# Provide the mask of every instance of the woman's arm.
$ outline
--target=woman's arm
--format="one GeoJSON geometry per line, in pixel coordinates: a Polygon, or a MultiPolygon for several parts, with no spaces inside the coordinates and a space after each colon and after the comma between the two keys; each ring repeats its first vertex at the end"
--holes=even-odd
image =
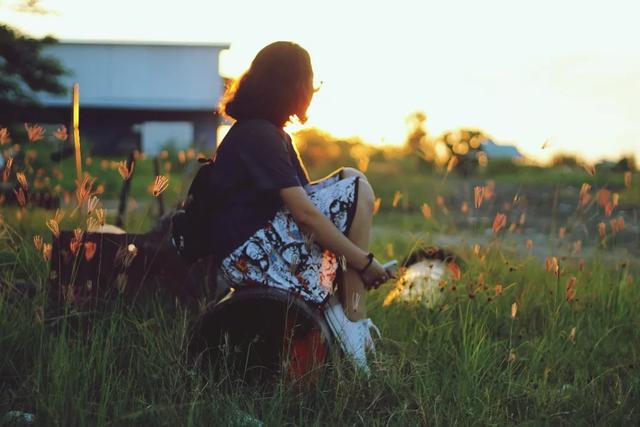
{"type": "MultiPolygon", "coordinates": [[[[349,240],[311,201],[302,187],[290,187],[279,190],[281,197],[297,223],[303,231],[312,234],[314,240],[324,248],[338,255],[344,256],[348,264],[356,269],[360,270],[368,264],[368,253],[349,240]]],[[[386,274],[384,268],[375,260],[367,270],[367,276],[371,275],[374,279],[386,274]]]]}

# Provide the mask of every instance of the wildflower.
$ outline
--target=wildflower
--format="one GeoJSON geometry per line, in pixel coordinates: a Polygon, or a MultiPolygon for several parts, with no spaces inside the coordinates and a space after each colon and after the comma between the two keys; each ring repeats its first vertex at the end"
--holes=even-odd
{"type": "Polygon", "coordinates": [[[6,161],[6,163],[3,172],[3,182],[7,182],[9,177],[10,173],[13,163],[13,157],[9,157],[6,161]]]}
{"type": "Polygon", "coordinates": [[[77,253],[79,249],[81,246],[81,241],[75,237],[71,239],[69,246],[70,250],[72,254],[77,255],[77,253]]]}
{"type": "Polygon", "coordinates": [[[16,191],[15,189],[13,190],[16,197],[16,199],[21,207],[25,207],[26,205],[26,196],[24,192],[22,187],[16,191]]]}
{"type": "Polygon", "coordinates": [[[576,294],[575,285],[577,281],[577,279],[575,276],[571,276],[568,280],[565,289],[565,293],[566,299],[568,302],[572,302],[575,298],[576,294]]]}
{"type": "Polygon", "coordinates": [[[64,217],[65,215],[64,211],[59,210],[61,209],[56,209],[56,211],[53,218],[56,222],[60,223],[64,217]]]}
{"type": "Polygon", "coordinates": [[[97,208],[95,211],[95,215],[98,222],[100,226],[103,226],[105,223],[105,210],[102,208],[97,208]]]}
{"type": "Polygon", "coordinates": [[[26,191],[28,191],[29,188],[27,180],[25,174],[22,172],[17,172],[16,174],[16,178],[21,187],[26,191]]]}
{"type": "Polygon", "coordinates": [[[135,162],[132,161],[128,168],[127,166],[127,162],[126,161],[122,161],[117,164],[117,169],[123,180],[127,180],[131,178],[132,175],[134,170],[135,162]]]}
{"type": "Polygon", "coordinates": [[[439,208],[446,214],[448,213],[448,210],[445,204],[444,196],[443,198],[441,195],[437,195],[436,199],[436,203],[439,208]]]}
{"type": "Polygon", "coordinates": [[[41,236],[39,235],[34,235],[33,237],[33,241],[35,249],[39,252],[41,251],[43,243],[43,240],[41,236]]]}
{"type": "Polygon", "coordinates": [[[387,294],[383,302],[383,307],[387,307],[388,306],[401,294],[403,287],[400,280],[397,285],[387,294]]]}
{"type": "Polygon", "coordinates": [[[81,240],[83,235],[83,230],[80,228],[75,228],[74,231],[74,238],[78,240],[81,240]]]}
{"type": "Polygon", "coordinates": [[[579,207],[583,207],[587,205],[591,199],[591,195],[590,194],[591,185],[586,183],[583,183],[580,190],[579,195],[579,207]]]}
{"type": "Polygon", "coordinates": [[[618,206],[619,202],[619,193],[613,193],[612,196],[612,203],[614,208],[618,206]]]}
{"type": "Polygon", "coordinates": [[[469,213],[469,206],[468,202],[464,201],[462,204],[460,209],[463,214],[465,214],[465,215],[469,213]]]}
{"type": "Polygon", "coordinates": [[[474,255],[479,256],[480,256],[480,250],[481,248],[479,244],[474,244],[473,249],[473,251],[474,255]]]}
{"type": "Polygon", "coordinates": [[[78,206],[82,206],[93,194],[92,191],[92,187],[95,181],[95,178],[91,178],[87,175],[85,175],[82,180],[77,179],[75,180],[76,184],[76,197],[78,206]]]}
{"type": "Polygon", "coordinates": [[[99,198],[96,196],[91,196],[87,201],[87,213],[90,214],[95,210],[98,205],[99,201],[99,198]]]}
{"type": "Polygon", "coordinates": [[[476,209],[479,209],[482,203],[484,194],[484,187],[479,186],[475,186],[474,189],[474,205],[476,209]]]}
{"type": "Polygon", "coordinates": [[[100,226],[99,222],[98,221],[95,217],[88,217],[87,220],[87,231],[89,231],[89,232],[97,230],[100,226]]]}
{"type": "Polygon", "coordinates": [[[395,208],[396,208],[399,202],[402,197],[402,193],[398,191],[397,190],[394,194],[394,197],[392,203],[392,207],[395,208]]]}
{"type": "Polygon", "coordinates": [[[604,239],[606,235],[606,225],[604,222],[600,222],[598,225],[598,232],[600,236],[601,239],[604,239]]]}
{"type": "Polygon", "coordinates": [[[24,126],[27,132],[28,139],[30,142],[34,142],[43,139],[45,131],[44,130],[41,126],[37,125],[30,126],[26,123],[25,122],[24,126]]]}
{"type": "Polygon", "coordinates": [[[182,150],[180,150],[178,154],[178,159],[179,163],[184,164],[186,161],[186,156],[184,151],[182,150]]]}
{"type": "Polygon", "coordinates": [[[386,253],[389,258],[393,258],[394,256],[394,248],[393,243],[388,243],[386,246],[386,253]]]}
{"type": "Polygon", "coordinates": [[[625,187],[629,188],[631,187],[632,179],[632,175],[631,171],[628,171],[624,173],[624,179],[625,187]]]}
{"type": "Polygon", "coordinates": [[[600,189],[597,193],[598,202],[602,208],[606,207],[609,203],[609,202],[611,195],[611,191],[610,191],[606,189],[600,189]]]}
{"type": "Polygon", "coordinates": [[[375,202],[374,200],[373,215],[375,215],[378,213],[381,206],[381,198],[376,198],[375,202]]]}
{"type": "Polygon", "coordinates": [[[492,227],[492,230],[494,234],[500,232],[498,231],[506,225],[506,215],[505,215],[501,213],[497,213],[495,218],[494,219],[492,227]]]}
{"type": "Polygon", "coordinates": [[[625,222],[623,217],[620,216],[619,218],[610,220],[611,230],[612,228],[612,233],[615,234],[624,230],[625,226],[625,222]]]}
{"type": "Polygon", "coordinates": [[[53,132],[55,138],[61,141],[66,141],[68,138],[67,128],[63,125],[53,132]]]}
{"type": "Polygon", "coordinates": [[[50,260],[51,256],[52,249],[52,245],[48,243],[44,243],[42,249],[43,259],[47,262],[50,260]]]}
{"type": "Polygon", "coordinates": [[[545,260],[545,271],[549,272],[553,272],[556,276],[559,276],[559,265],[557,257],[547,257],[545,260]]]}
{"type": "Polygon", "coordinates": [[[608,203],[605,207],[604,212],[605,210],[605,216],[609,217],[610,216],[611,216],[614,207],[612,203],[608,203]]]}
{"type": "Polygon", "coordinates": [[[87,262],[88,261],[92,261],[90,260],[94,257],[96,250],[96,243],[91,241],[88,241],[84,243],[84,256],[87,262]]]}
{"type": "Polygon", "coordinates": [[[527,249],[531,250],[533,247],[533,241],[530,239],[529,238],[526,242],[526,245],[527,249]]]}
{"type": "Polygon", "coordinates": [[[568,339],[570,342],[575,344],[577,331],[577,329],[574,325],[572,328],[568,337],[568,339]]]}
{"type": "Polygon", "coordinates": [[[492,199],[494,195],[495,185],[495,181],[491,180],[489,180],[483,189],[483,198],[486,200],[490,200],[492,199]]]}
{"type": "Polygon", "coordinates": [[[159,175],[155,177],[155,178],[152,189],[152,193],[154,197],[158,197],[161,193],[165,191],[168,186],[169,182],[169,181],[165,176],[159,175]]]}
{"type": "Polygon", "coordinates": [[[0,128],[0,145],[5,145],[11,142],[11,139],[7,128],[0,128]]]}
{"type": "Polygon", "coordinates": [[[496,297],[502,295],[503,291],[503,286],[500,284],[496,284],[494,288],[495,294],[496,297]]]}
{"type": "Polygon", "coordinates": [[[584,259],[580,259],[579,262],[579,271],[584,271],[586,264],[585,260],[584,259]]]}
{"type": "Polygon", "coordinates": [[[596,172],[596,169],[594,165],[588,164],[586,163],[582,165],[584,169],[589,175],[594,176],[595,176],[596,172]]]}
{"type": "Polygon", "coordinates": [[[581,240],[578,240],[574,242],[573,247],[573,252],[574,254],[578,254],[581,252],[582,248],[582,244],[581,240]]]}
{"type": "Polygon", "coordinates": [[[431,219],[432,215],[432,212],[430,207],[427,203],[423,203],[421,209],[423,216],[427,219],[431,219]]]}
{"type": "Polygon", "coordinates": [[[515,319],[518,310],[518,306],[517,302],[514,302],[511,307],[511,318],[514,319],[515,319]]]}
{"type": "Polygon", "coordinates": [[[130,245],[120,247],[117,251],[115,257],[114,262],[119,265],[121,265],[127,268],[131,265],[138,253],[138,250],[135,244],[131,243],[130,245]]]}

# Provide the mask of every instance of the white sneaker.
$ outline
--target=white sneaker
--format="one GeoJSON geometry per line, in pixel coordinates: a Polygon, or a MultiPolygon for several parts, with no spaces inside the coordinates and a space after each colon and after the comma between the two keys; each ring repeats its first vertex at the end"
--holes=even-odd
{"type": "Polygon", "coordinates": [[[369,377],[370,371],[367,363],[366,350],[372,350],[375,354],[375,346],[371,337],[370,328],[373,327],[380,337],[380,332],[370,319],[366,319],[354,322],[348,319],[345,314],[342,305],[335,299],[330,301],[324,312],[325,318],[334,336],[340,344],[343,351],[354,360],[355,364],[369,377]]]}

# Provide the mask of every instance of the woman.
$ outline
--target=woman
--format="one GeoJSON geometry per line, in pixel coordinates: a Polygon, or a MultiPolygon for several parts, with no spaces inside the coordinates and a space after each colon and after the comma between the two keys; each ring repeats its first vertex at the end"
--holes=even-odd
{"type": "Polygon", "coordinates": [[[265,47],[257,54],[250,67],[227,91],[220,105],[221,112],[235,121],[216,153],[216,166],[224,177],[220,214],[214,219],[222,272],[231,283],[273,286],[297,293],[306,300],[323,306],[326,319],[343,349],[364,370],[368,372],[365,350],[374,348],[369,329],[374,326],[365,311],[365,292],[384,283],[391,276],[368,250],[374,200],[373,191],[365,176],[355,169],[344,168],[317,182],[309,182],[308,175],[283,127],[294,117],[303,123],[314,92],[311,62],[308,52],[292,42],[276,42],[265,47]],[[334,294],[334,285],[340,264],[343,259],[344,278],[338,289],[339,299],[334,294]]]}

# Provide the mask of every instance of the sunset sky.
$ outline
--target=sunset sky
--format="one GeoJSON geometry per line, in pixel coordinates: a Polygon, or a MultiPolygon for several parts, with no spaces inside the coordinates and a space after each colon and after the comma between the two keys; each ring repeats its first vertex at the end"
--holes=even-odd
{"type": "Polygon", "coordinates": [[[33,35],[52,34],[62,40],[103,40],[230,43],[232,48],[222,56],[221,72],[232,77],[244,71],[259,48],[275,40],[293,40],[310,51],[318,80],[324,82],[311,107],[309,125],[320,127],[340,137],[359,136],[371,143],[402,143],[406,132],[405,117],[418,109],[428,114],[428,130],[432,134],[459,127],[479,127],[502,143],[513,143],[532,158],[543,159],[558,151],[575,152],[589,160],[634,153],[640,159],[640,28],[640,4],[636,1],[511,0],[455,1],[312,1],[266,0],[226,2],[199,0],[164,2],[145,0],[45,0],[40,3],[52,13],[42,15],[21,13],[15,9],[16,1],[0,0],[0,20],[33,35]],[[548,139],[550,148],[541,148],[548,139]]]}

